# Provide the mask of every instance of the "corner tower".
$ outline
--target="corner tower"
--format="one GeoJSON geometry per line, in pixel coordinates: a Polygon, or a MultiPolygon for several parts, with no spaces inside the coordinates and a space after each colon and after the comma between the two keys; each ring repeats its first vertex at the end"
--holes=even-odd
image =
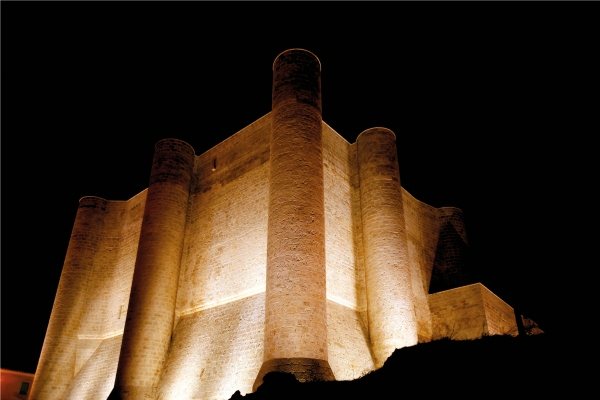
{"type": "Polygon", "coordinates": [[[357,146],[364,253],[365,254],[368,319],[370,338],[376,368],[380,368],[395,349],[413,345],[418,342],[417,327],[408,254],[407,239],[399,171],[394,132],[385,128],[370,128],[361,133],[357,139],[357,146]]]}
{"type": "Polygon", "coordinates": [[[107,200],[97,197],[87,196],[80,199],[78,208],[57,292],[29,399],[63,399],[73,379],[75,369],[79,327],[85,310],[86,291],[88,290],[96,256],[103,229],[107,200]]]}
{"type": "Polygon", "coordinates": [[[193,148],[185,142],[175,139],[163,139],[156,144],[143,219],[119,361],[114,390],[108,398],[130,400],[154,398],[170,343],[174,319],[175,305],[186,220],[189,191],[195,155],[193,148]]]}
{"type": "Polygon", "coordinates": [[[300,49],[290,49],[280,54],[275,60],[273,67],[271,162],[270,171],[265,322],[264,359],[254,386],[260,385],[265,374],[271,371],[291,372],[301,381],[318,380],[333,380],[334,376],[328,362],[327,334],[325,235],[323,163],[320,61],[313,53],[300,49]]]}

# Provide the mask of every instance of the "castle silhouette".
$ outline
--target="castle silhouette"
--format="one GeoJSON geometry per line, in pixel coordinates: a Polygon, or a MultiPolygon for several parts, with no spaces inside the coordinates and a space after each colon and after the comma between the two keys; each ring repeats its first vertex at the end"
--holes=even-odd
{"type": "Polygon", "coordinates": [[[458,339],[517,332],[514,310],[477,281],[468,261],[468,244],[462,212],[452,207],[434,208],[415,199],[401,187],[394,133],[386,128],[368,128],[351,145],[321,119],[321,64],[315,55],[299,48],[282,52],[273,63],[272,111],[198,157],[190,145],[177,139],[163,139],[156,144],[148,188],[127,201],[111,201],[96,197],[81,198],[32,390],[30,399],[188,399],[227,399],[238,389],[242,394],[254,391],[268,371],[292,372],[298,380],[351,380],[381,366],[395,349],[447,336],[458,339]]]}

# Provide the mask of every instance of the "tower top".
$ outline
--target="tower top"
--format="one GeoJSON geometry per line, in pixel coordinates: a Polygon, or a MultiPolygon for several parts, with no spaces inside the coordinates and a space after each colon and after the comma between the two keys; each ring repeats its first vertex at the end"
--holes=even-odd
{"type": "Polygon", "coordinates": [[[307,50],[299,48],[291,48],[293,49],[288,49],[278,54],[273,63],[273,71],[278,58],[280,57],[284,54],[291,52],[302,52],[310,55],[316,59],[319,65],[319,71],[321,71],[321,63],[318,57],[313,53],[307,50]]]}

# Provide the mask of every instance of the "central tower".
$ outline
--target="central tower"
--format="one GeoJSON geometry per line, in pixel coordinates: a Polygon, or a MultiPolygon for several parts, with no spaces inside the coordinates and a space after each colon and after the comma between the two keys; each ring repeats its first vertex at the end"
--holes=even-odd
{"type": "Polygon", "coordinates": [[[327,333],[325,234],[321,93],[321,67],[318,58],[310,52],[300,49],[290,49],[280,54],[274,61],[273,70],[271,158],[270,171],[265,322],[264,360],[254,386],[260,385],[263,376],[270,371],[292,372],[299,381],[335,379],[328,362],[327,333]]]}

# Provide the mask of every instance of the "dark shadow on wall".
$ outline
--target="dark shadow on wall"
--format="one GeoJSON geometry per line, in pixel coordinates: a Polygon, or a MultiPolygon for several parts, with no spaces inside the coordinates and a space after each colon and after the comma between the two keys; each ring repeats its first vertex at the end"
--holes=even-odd
{"type": "Polygon", "coordinates": [[[430,295],[431,294],[471,284],[478,282],[477,277],[469,261],[469,248],[468,244],[461,236],[454,226],[451,221],[447,221],[441,226],[438,244],[436,251],[429,290],[430,295]]]}

